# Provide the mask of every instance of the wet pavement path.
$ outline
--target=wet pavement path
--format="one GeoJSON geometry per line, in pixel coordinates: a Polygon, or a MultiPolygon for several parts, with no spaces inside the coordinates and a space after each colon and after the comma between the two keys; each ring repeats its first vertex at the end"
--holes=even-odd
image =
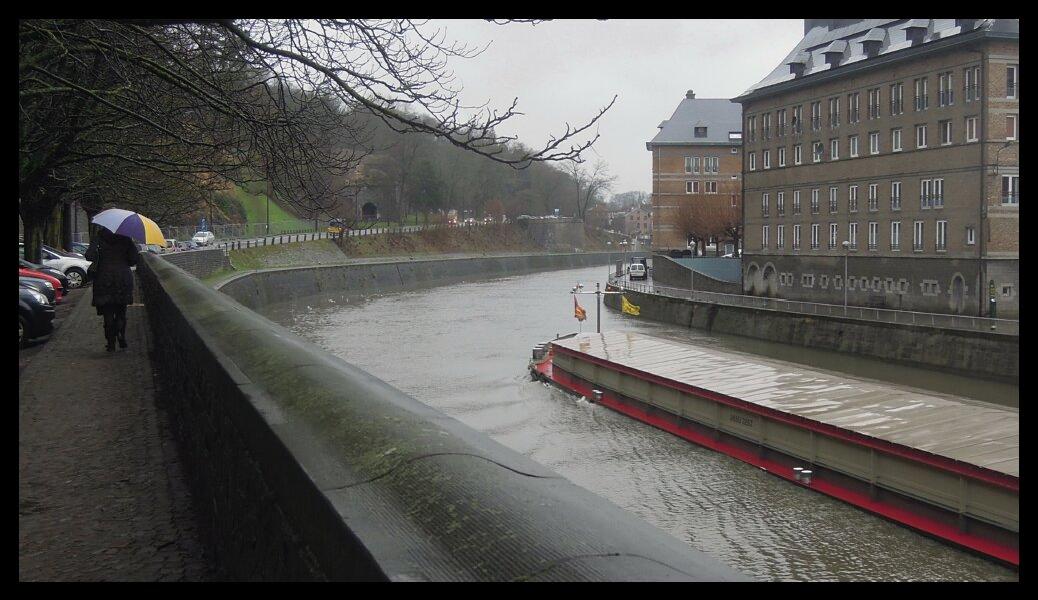
{"type": "Polygon", "coordinates": [[[37,344],[19,359],[19,579],[54,581],[196,581],[212,577],[201,549],[190,498],[164,412],[156,406],[145,310],[138,302],[127,309],[127,349],[106,353],[100,318],[90,304],[92,290],[74,290],[67,307],[58,306],[58,315],[63,317],[48,341],[37,344]]]}

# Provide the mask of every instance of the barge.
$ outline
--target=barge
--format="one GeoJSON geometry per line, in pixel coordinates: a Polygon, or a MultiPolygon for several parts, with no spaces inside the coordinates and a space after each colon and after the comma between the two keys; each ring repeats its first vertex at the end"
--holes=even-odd
{"type": "Polygon", "coordinates": [[[1013,567],[1019,567],[1019,411],[892,384],[849,377],[749,355],[691,346],[634,332],[577,333],[534,348],[531,375],[631,417],[766,470],[772,474],[1013,567]]]}

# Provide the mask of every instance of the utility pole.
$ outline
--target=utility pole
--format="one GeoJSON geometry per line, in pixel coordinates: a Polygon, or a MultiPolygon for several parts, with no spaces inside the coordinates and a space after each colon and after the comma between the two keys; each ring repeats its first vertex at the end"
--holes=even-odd
{"type": "Polygon", "coordinates": [[[844,314],[847,315],[848,297],[848,258],[850,242],[848,241],[842,242],[842,246],[845,252],[845,266],[843,283],[844,291],[844,314]]]}

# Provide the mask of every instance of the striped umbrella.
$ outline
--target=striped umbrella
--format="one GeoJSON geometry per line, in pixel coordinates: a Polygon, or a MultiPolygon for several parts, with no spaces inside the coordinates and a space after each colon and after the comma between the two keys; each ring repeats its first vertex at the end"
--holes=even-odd
{"type": "Polygon", "coordinates": [[[160,229],[154,221],[138,213],[120,209],[108,209],[99,213],[92,219],[92,223],[99,225],[117,234],[123,235],[145,244],[156,244],[161,246],[165,245],[165,238],[160,229]]]}

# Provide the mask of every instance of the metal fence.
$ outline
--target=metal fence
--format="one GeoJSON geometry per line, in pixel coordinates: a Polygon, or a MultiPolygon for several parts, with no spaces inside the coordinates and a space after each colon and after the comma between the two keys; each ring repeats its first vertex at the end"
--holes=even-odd
{"type": "MultiPolygon", "coordinates": [[[[293,243],[336,238],[337,234],[330,234],[325,230],[314,231],[312,226],[309,231],[287,232],[283,234],[271,235],[261,235],[257,237],[221,237],[219,233],[215,233],[217,240],[214,247],[230,250],[244,249],[276,244],[293,243]]],[[[344,234],[350,237],[360,237],[378,235],[398,235],[414,233],[421,231],[447,228],[451,229],[488,226],[493,224],[478,222],[470,224],[450,224],[436,223],[425,225],[414,225],[350,230],[344,234]]]]}
{"type": "Polygon", "coordinates": [[[938,328],[994,333],[1019,337],[1019,320],[998,319],[960,315],[908,311],[815,303],[754,296],[699,291],[691,292],[687,289],[655,285],[651,283],[640,284],[610,275],[609,284],[628,290],[676,298],[690,299],[695,302],[741,307],[809,315],[846,318],[866,321],[906,325],[928,326],[938,328]]]}

